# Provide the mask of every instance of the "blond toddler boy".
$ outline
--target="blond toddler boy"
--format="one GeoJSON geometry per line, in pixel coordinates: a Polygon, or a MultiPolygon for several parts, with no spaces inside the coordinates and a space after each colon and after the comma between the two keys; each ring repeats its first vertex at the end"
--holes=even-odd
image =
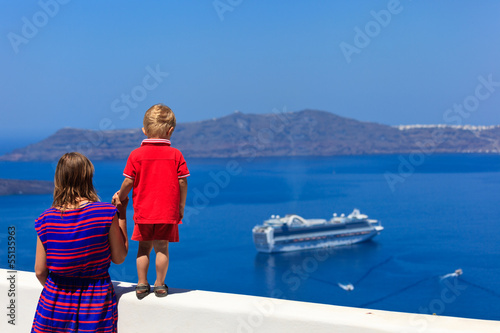
{"type": "Polygon", "coordinates": [[[128,159],[123,174],[125,178],[119,191],[119,199],[123,202],[133,187],[134,228],[132,240],[139,241],[137,259],[138,283],[136,289],[136,298],[141,299],[148,295],[150,291],[150,286],[147,280],[150,252],[154,248],[156,255],[156,280],[154,284],[154,292],[157,297],[165,297],[168,293],[168,287],[165,283],[169,262],[169,255],[168,250],[169,242],[179,242],[178,225],[183,217],[187,191],[187,178],[190,174],[183,156],[178,149],[171,147],[170,139],[176,125],[175,115],[170,108],[162,104],[157,104],[147,110],[144,117],[142,130],[148,138],[142,141],[141,147],[132,151],[128,159]]]}

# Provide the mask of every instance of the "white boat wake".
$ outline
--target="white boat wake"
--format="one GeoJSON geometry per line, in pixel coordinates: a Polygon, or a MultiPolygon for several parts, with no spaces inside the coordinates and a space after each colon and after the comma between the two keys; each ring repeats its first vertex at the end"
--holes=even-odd
{"type": "Polygon", "coordinates": [[[347,291],[352,291],[354,288],[355,287],[351,284],[350,283],[346,285],[339,283],[338,282],[338,286],[347,291]]]}
{"type": "Polygon", "coordinates": [[[445,275],[440,278],[441,280],[451,277],[457,277],[463,274],[463,273],[462,269],[458,268],[460,269],[455,270],[455,272],[451,273],[445,275]]]}

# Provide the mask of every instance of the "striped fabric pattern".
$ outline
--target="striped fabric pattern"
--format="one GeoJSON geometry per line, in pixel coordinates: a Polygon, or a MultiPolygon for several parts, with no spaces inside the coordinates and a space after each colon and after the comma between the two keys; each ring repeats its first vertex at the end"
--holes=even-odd
{"type": "Polygon", "coordinates": [[[56,208],[47,209],[35,222],[35,228],[45,248],[47,257],[47,266],[49,270],[49,276],[40,297],[31,332],[116,332],[117,326],[117,301],[108,271],[111,260],[108,238],[110,226],[117,210],[113,205],[106,203],[94,202],[77,209],[65,211],[62,215],[56,208]]]}

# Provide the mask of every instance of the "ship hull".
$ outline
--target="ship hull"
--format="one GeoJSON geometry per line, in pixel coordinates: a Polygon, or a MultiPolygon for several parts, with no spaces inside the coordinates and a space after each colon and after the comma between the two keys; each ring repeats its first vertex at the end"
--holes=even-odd
{"type": "Polygon", "coordinates": [[[374,228],[367,228],[369,229],[345,230],[340,232],[312,234],[308,233],[289,236],[279,236],[275,237],[272,229],[267,230],[265,233],[253,231],[254,241],[257,251],[266,253],[287,252],[320,248],[335,247],[349,245],[367,241],[380,233],[374,228]]]}

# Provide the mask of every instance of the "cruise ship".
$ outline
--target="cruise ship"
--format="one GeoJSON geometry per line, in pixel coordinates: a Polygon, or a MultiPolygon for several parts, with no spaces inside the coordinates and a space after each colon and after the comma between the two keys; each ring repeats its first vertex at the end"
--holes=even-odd
{"type": "Polygon", "coordinates": [[[332,218],[328,220],[324,219],[305,219],[297,215],[287,215],[283,217],[273,215],[261,225],[257,225],[252,229],[254,243],[257,250],[264,253],[284,252],[302,250],[326,247],[333,247],[357,243],[369,240],[380,233],[384,229],[379,220],[369,219],[367,215],[361,214],[358,209],[354,209],[352,213],[347,216],[344,215],[338,216],[334,213],[332,218]]]}

